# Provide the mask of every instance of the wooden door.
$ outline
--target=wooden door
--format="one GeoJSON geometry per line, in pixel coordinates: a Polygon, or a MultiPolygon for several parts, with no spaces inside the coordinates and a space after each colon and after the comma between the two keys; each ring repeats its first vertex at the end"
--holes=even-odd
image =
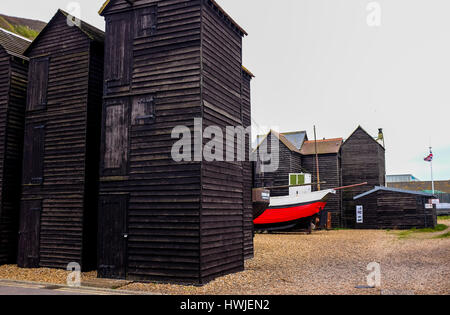
{"type": "Polygon", "coordinates": [[[113,196],[101,196],[99,202],[99,224],[98,235],[99,239],[98,254],[98,276],[102,278],[126,279],[127,257],[127,241],[128,237],[127,230],[127,211],[128,195],[115,195],[113,196]]]}
{"type": "Polygon", "coordinates": [[[40,235],[40,229],[42,206],[42,200],[24,200],[21,205],[20,225],[19,234],[18,263],[18,266],[24,268],[35,268],[39,267],[40,235]]]}

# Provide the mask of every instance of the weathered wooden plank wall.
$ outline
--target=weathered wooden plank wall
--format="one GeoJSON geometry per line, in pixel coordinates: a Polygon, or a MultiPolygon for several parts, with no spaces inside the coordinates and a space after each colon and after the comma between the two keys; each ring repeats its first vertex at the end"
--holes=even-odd
{"type": "Polygon", "coordinates": [[[81,27],[68,25],[66,14],[59,10],[54,17],[29,48],[26,55],[30,57],[28,100],[26,118],[25,151],[21,217],[23,222],[21,238],[26,238],[32,229],[38,229],[39,241],[33,251],[39,255],[28,262],[28,247],[19,248],[19,265],[26,267],[38,267],[65,268],[69,262],[79,263],[84,271],[95,266],[96,257],[93,249],[89,246],[95,238],[94,229],[85,227],[97,218],[96,209],[93,205],[94,194],[89,190],[95,188],[97,179],[98,154],[95,149],[99,141],[101,103],[99,97],[102,93],[103,53],[102,44],[103,33],[82,22],[81,27]],[[29,222],[25,219],[33,210],[40,213],[34,217],[40,222],[29,222]],[[36,207],[32,201],[39,202],[41,207],[36,207]]]}
{"type": "Polygon", "coordinates": [[[352,227],[355,225],[356,213],[355,204],[353,197],[370,190],[377,186],[385,186],[385,149],[378,143],[362,128],[358,127],[355,131],[344,143],[342,147],[342,177],[344,186],[367,182],[369,185],[357,187],[343,191],[343,208],[345,227],[352,227]]]}
{"type": "Polygon", "coordinates": [[[363,223],[355,223],[354,227],[360,229],[405,229],[435,227],[437,223],[436,216],[436,209],[426,209],[425,205],[431,197],[420,196],[412,194],[384,191],[378,191],[356,200],[355,204],[363,206],[363,223]]]}
{"type": "MultiPolygon", "coordinates": [[[[319,173],[321,182],[326,182],[325,184],[321,184],[321,190],[342,187],[341,158],[340,153],[336,154],[319,154],[319,173]]],[[[324,210],[329,211],[332,215],[332,226],[335,228],[342,227],[342,195],[341,191],[337,191],[336,195],[331,195],[324,210]]],[[[316,159],[315,155],[302,155],[302,165],[305,170],[312,175],[312,182],[317,184],[317,174],[316,159]]],[[[318,186],[314,185],[312,188],[313,192],[317,190],[318,186]]]]}
{"type": "Polygon", "coordinates": [[[0,47],[0,265],[6,263],[15,263],[17,255],[17,243],[20,197],[22,164],[24,117],[26,96],[28,61],[25,57],[11,56],[4,49],[0,47]]]}
{"type": "Polygon", "coordinates": [[[177,140],[170,137],[175,126],[185,126],[194,132],[194,118],[202,118],[204,128],[212,124],[219,126],[234,125],[242,120],[241,37],[236,35],[228,24],[223,23],[221,17],[202,0],[157,1],[137,0],[132,7],[125,1],[111,1],[102,13],[106,18],[106,51],[113,50],[106,57],[101,179],[101,195],[100,212],[113,212],[124,218],[124,225],[116,226],[103,222],[99,237],[99,247],[103,249],[99,257],[99,276],[187,283],[204,283],[220,275],[243,269],[243,168],[241,163],[187,161],[175,162],[170,151],[177,140]],[[120,234],[125,236],[121,255],[113,258],[113,249],[108,247],[107,236],[120,234]],[[110,129],[107,122],[111,119],[120,121],[120,128],[110,129]],[[115,57],[125,60],[123,66],[113,68],[115,57]],[[148,24],[142,26],[140,15],[149,15],[148,24]],[[108,153],[118,151],[124,153],[116,158],[108,153]],[[111,151],[111,143],[116,143],[120,146],[111,151]],[[122,27],[117,37],[116,27],[122,27]],[[221,41],[231,45],[227,48],[221,41]],[[123,80],[114,80],[115,75],[123,80]]]}
{"type": "MultiPolygon", "coordinates": [[[[246,160],[243,166],[244,196],[244,257],[247,259],[254,257],[254,244],[253,239],[254,239],[253,216],[252,193],[253,183],[253,164],[250,160],[250,151],[252,138],[250,134],[246,136],[246,160]]],[[[252,75],[244,70],[242,74],[243,78],[243,87],[242,91],[243,103],[243,127],[248,128],[251,124],[251,85],[252,75]]]]}
{"type": "MultiPolygon", "coordinates": [[[[265,147],[267,144],[267,151],[269,155],[272,153],[272,137],[275,137],[275,143],[279,143],[279,155],[273,154],[272,157],[273,159],[272,164],[278,164],[278,169],[273,172],[261,172],[262,162],[258,153],[258,159],[255,165],[255,180],[254,187],[265,187],[284,186],[289,185],[289,173],[301,173],[303,169],[302,166],[302,158],[300,154],[292,151],[281,141],[271,133],[261,145],[261,147],[265,147]]],[[[285,196],[289,195],[289,188],[283,188],[281,189],[275,189],[271,190],[271,196],[285,196]]]]}

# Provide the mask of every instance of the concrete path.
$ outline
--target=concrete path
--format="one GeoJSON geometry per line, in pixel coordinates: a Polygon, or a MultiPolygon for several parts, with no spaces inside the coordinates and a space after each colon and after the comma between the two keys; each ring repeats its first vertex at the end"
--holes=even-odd
{"type": "Polygon", "coordinates": [[[37,283],[5,280],[0,280],[0,295],[138,295],[141,293],[135,292],[103,289],[84,287],[74,288],[65,286],[61,286],[37,283]]]}

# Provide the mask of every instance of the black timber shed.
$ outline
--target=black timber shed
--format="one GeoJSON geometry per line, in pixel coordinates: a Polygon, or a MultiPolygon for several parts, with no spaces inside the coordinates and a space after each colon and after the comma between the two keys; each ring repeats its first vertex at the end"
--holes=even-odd
{"type": "Polygon", "coordinates": [[[0,264],[15,263],[17,255],[17,242],[19,214],[22,165],[24,117],[25,112],[28,66],[28,58],[24,57],[24,52],[31,42],[24,38],[20,37],[0,28],[0,264]]]}
{"type": "Polygon", "coordinates": [[[385,186],[386,182],[386,173],[385,148],[379,142],[360,126],[345,140],[341,148],[342,181],[343,186],[347,186],[367,182],[368,184],[364,186],[360,186],[342,191],[343,209],[342,213],[344,227],[352,227],[355,220],[355,204],[354,197],[367,191],[372,187],[379,186],[385,186]]]}
{"type": "Polygon", "coordinates": [[[250,99],[250,72],[242,68],[242,39],[246,33],[215,1],[201,0],[139,0],[133,1],[107,0],[99,12],[106,19],[105,67],[100,179],[98,276],[102,277],[195,284],[204,284],[219,276],[244,270],[244,258],[253,256],[253,238],[250,233],[251,197],[250,183],[244,179],[250,172],[249,165],[242,162],[207,161],[196,155],[181,161],[174,160],[171,151],[178,139],[173,137],[172,132],[176,126],[185,126],[191,135],[195,134],[196,120],[201,119],[201,131],[210,126],[217,126],[224,130],[226,126],[247,126],[251,122],[250,99]]]}
{"type": "Polygon", "coordinates": [[[436,207],[430,202],[436,197],[431,194],[416,191],[412,191],[383,187],[375,187],[374,189],[354,197],[355,203],[355,220],[351,227],[359,229],[401,229],[424,228],[434,228],[437,223],[436,207]]]}
{"type": "Polygon", "coordinates": [[[24,151],[18,262],[19,267],[30,268],[37,267],[66,268],[69,263],[74,262],[81,265],[82,271],[96,268],[96,247],[98,176],[103,77],[103,57],[104,33],[82,21],[75,19],[59,9],[52,19],[28,48],[25,53],[30,59],[29,78],[25,124],[24,151]]]}
{"type": "MultiPolygon", "coordinates": [[[[333,139],[326,139],[314,141],[305,141],[301,149],[302,159],[302,166],[307,172],[312,174],[312,182],[317,184],[317,169],[319,169],[320,182],[326,182],[320,185],[320,190],[337,188],[342,186],[342,172],[341,149],[343,142],[343,138],[335,138],[333,139]],[[316,147],[317,149],[317,160],[316,157],[316,147]]],[[[328,199],[327,204],[322,213],[321,226],[325,227],[327,220],[327,214],[331,213],[332,226],[335,228],[338,227],[342,227],[342,191],[338,191],[328,199]]],[[[314,185],[312,190],[314,191],[318,189],[318,185],[314,185]]]]}

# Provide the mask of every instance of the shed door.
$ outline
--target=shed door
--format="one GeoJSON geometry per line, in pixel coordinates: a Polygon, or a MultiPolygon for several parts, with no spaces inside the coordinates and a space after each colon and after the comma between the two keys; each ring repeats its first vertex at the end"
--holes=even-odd
{"type": "Polygon", "coordinates": [[[42,200],[27,200],[22,202],[21,209],[21,213],[19,235],[18,262],[19,267],[26,268],[35,268],[39,267],[40,234],[40,226],[42,207],[42,200]]]}
{"type": "Polygon", "coordinates": [[[116,196],[104,196],[100,197],[99,206],[99,242],[98,273],[100,278],[107,278],[126,279],[127,249],[127,204],[128,196],[124,195],[118,195],[116,196]]]}
{"type": "Polygon", "coordinates": [[[106,87],[108,91],[112,92],[114,88],[129,86],[131,77],[132,45],[132,15],[129,13],[124,13],[122,14],[118,14],[107,17],[106,24],[106,33],[105,46],[106,56],[105,75],[106,87]]]}

